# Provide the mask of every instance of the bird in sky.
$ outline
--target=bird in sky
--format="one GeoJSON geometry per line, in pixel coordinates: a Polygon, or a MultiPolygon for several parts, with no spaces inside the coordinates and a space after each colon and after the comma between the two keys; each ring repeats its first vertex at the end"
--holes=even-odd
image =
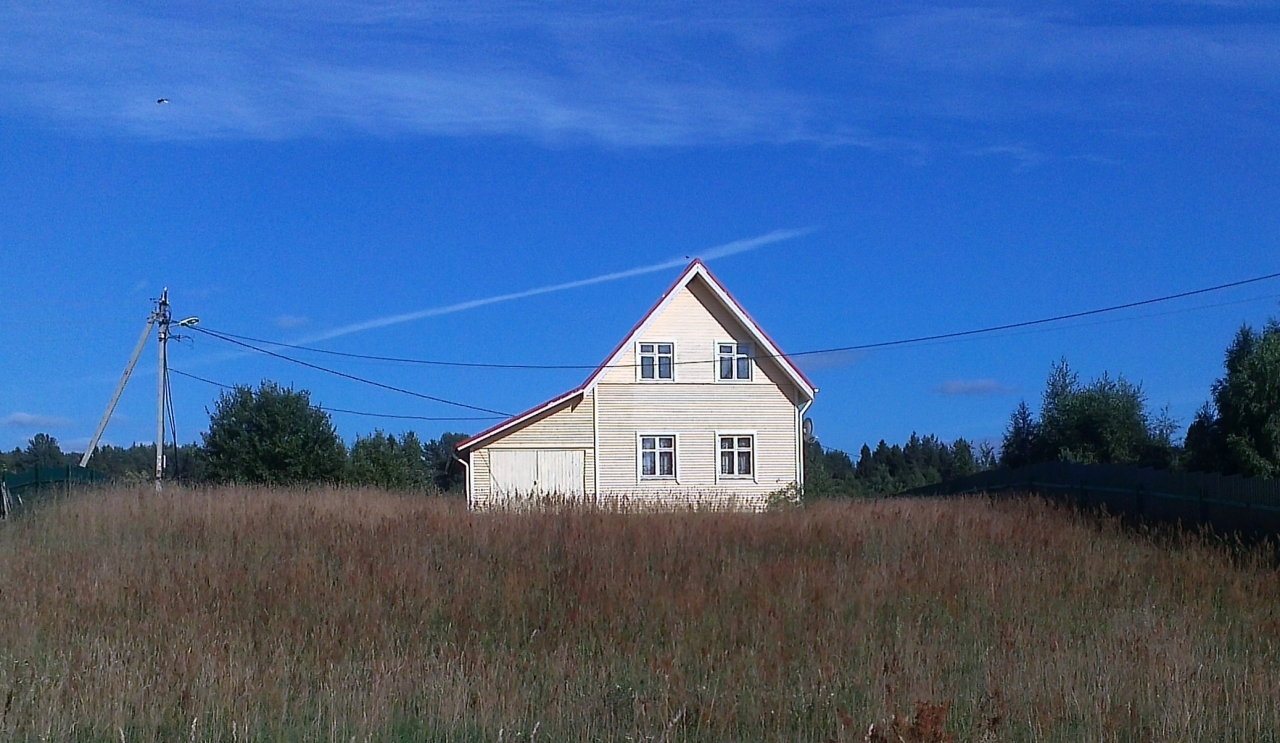
{"type": "Polygon", "coordinates": [[[167,104],[169,103],[169,99],[165,98],[160,98],[155,102],[159,105],[167,104]]]}

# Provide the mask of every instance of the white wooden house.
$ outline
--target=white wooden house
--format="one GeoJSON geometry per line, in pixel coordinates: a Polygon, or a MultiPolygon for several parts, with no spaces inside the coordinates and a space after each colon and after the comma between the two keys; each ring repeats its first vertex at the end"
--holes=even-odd
{"type": "Polygon", "coordinates": [[[458,456],[467,466],[468,501],[474,509],[510,505],[522,498],[548,496],[607,503],[617,501],[643,506],[763,507],[770,494],[804,482],[802,420],[818,391],[699,260],[695,260],[600,366],[578,387],[459,443],[458,456]]]}

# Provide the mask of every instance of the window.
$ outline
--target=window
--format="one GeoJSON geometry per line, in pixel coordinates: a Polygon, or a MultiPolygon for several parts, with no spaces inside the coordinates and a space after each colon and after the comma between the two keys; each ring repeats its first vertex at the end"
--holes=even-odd
{"type": "Polygon", "coordinates": [[[718,435],[720,463],[719,472],[721,478],[754,477],[754,435],[735,435],[718,435]]]}
{"type": "Polygon", "coordinates": [[[640,475],[642,479],[676,479],[676,439],[674,435],[640,435],[640,475]]]}
{"type": "Polygon", "coordinates": [[[639,343],[639,379],[644,380],[673,380],[674,372],[674,343],[639,343]]]}
{"type": "Polygon", "coordinates": [[[717,343],[718,371],[717,376],[719,380],[750,380],[752,372],[752,345],[748,343],[717,343]]]}

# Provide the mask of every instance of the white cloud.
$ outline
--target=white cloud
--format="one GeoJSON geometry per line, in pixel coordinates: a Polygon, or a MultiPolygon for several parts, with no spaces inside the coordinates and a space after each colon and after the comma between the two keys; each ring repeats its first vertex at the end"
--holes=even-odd
{"type": "MultiPolygon", "coordinates": [[[[52,1],[0,9],[0,100],[22,105],[35,115],[75,129],[174,139],[219,137],[280,138],[336,132],[457,136],[514,135],[545,141],[584,139],[612,146],[678,146],[711,142],[803,141],[855,144],[865,139],[856,127],[812,126],[819,100],[786,86],[721,74],[719,69],[706,69],[695,48],[678,51],[670,20],[645,12],[560,9],[413,7],[371,2],[316,2],[302,12],[280,4],[247,3],[231,14],[209,5],[200,13],[180,6],[147,12],[113,3],[52,1]]],[[[694,18],[680,34],[734,38],[729,60],[774,54],[770,34],[735,33],[730,25],[701,24],[694,18]]]]}
{"type": "Polygon", "coordinates": [[[69,425],[72,421],[60,417],[32,414],[21,412],[14,412],[0,419],[0,426],[11,428],[26,429],[57,428],[69,425]]]}
{"type": "Polygon", "coordinates": [[[973,380],[950,380],[935,388],[936,392],[944,396],[967,396],[971,397],[990,396],[1003,396],[1013,394],[1018,391],[1016,387],[1006,386],[993,379],[977,379],[973,380]]]}
{"type": "Polygon", "coordinates": [[[555,145],[580,142],[623,148],[804,142],[921,152],[942,144],[959,153],[996,141],[985,153],[1013,156],[1026,167],[1073,155],[1039,150],[1070,147],[1043,126],[1088,126],[1088,132],[1145,134],[1194,125],[1272,132],[1278,111],[1266,103],[1280,93],[1280,27],[1264,6],[1129,4],[1104,11],[1082,6],[798,6],[751,2],[711,8],[656,4],[414,4],[374,0],[255,1],[231,4],[126,4],[89,0],[15,0],[0,5],[0,108],[13,115],[82,134],[174,139],[237,138],[278,139],[311,136],[510,136],[555,145]]]}

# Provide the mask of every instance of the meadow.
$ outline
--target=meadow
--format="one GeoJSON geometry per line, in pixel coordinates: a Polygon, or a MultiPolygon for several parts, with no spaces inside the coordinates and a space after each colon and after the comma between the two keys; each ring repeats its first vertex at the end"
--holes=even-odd
{"type": "Polygon", "coordinates": [[[0,738],[10,740],[147,741],[731,741],[1280,741],[1280,574],[1267,547],[1232,550],[1195,535],[1147,535],[1033,499],[888,500],[832,502],[768,514],[557,512],[474,514],[455,500],[344,489],[281,490],[231,488],[203,490],[104,490],[56,500],[0,528],[0,738]]]}

